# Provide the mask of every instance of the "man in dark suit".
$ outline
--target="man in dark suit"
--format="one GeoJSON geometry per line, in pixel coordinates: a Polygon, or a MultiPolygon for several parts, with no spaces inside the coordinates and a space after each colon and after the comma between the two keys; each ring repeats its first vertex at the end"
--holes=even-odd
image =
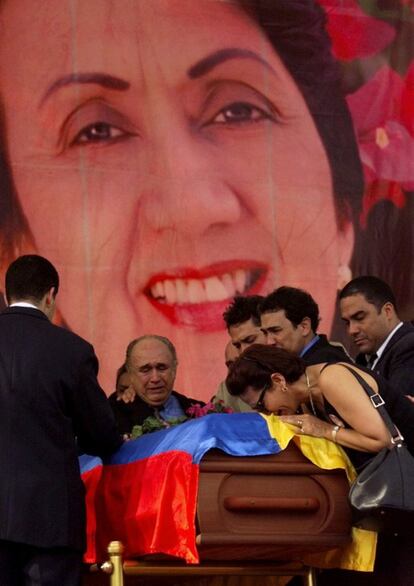
{"type": "Polygon", "coordinates": [[[131,434],[134,426],[142,425],[149,418],[156,418],[161,425],[169,426],[169,422],[184,419],[189,415],[188,410],[195,405],[205,406],[204,402],[186,396],[173,390],[178,362],[175,347],[168,338],[152,334],[148,334],[131,341],[126,350],[126,370],[129,376],[129,388],[134,394],[133,400],[123,400],[117,401],[114,396],[110,402],[120,431],[127,435],[131,434]]]}
{"type": "Polygon", "coordinates": [[[298,355],[308,364],[330,363],[342,361],[351,362],[350,358],[340,344],[331,344],[325,335],[316,333],[319,323],[319,309],[317,304],[308,292],[294,287],[282,286],[270,293],[259,306],[261,322],[261,328],[266,337],[266,343],[274,344],[298,355]]]}
{"type": "Polygon", "coordinates": [[[79,471],[78,458],[79,445],[86,452],[104,457],[118,448],[121,442],[107,399],[97,381],[98,364],[92,346],[78,336],[51,323],[59,284],[58,273],[48,260],[36,255],[27,255],[19,258],[10,265],[6,275],[6,295],[9,306],[0,315],[0,582],[3,586],[77,586],[80,582],[82,555],[85,545],[85,513],[84,490],[79,471]]]}
{"type": "Polygon", "coordinates": [[[388,284],[375,276],[362,276],[351,280],[339,294],[341,318],[345,321],[349,334],[360,351],[356,359],[357,363],[368,367],[382,375],[405,394],[414,396],[414,326],[408,322],[402,322],[398,316],[394,294],[388,284]]]}

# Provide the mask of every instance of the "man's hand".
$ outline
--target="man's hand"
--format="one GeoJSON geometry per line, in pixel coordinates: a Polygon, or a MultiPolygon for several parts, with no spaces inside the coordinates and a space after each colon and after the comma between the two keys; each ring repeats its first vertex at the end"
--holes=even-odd
{"type": "Polygon", "coordinates": [[[136,394],[132,386],[129,386],[126,390],[119,394],[117,396],[116,400],[118,401],[122,401],[125,403],[129,403],[134,401],[136,394]]]}

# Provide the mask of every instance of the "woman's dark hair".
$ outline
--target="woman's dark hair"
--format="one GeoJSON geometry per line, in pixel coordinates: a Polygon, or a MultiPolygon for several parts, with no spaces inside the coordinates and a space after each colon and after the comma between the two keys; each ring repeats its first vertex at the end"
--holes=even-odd
{"type": "Polygon", "coordinates": [[[226,380],[226,385],[231,395],[239,396],[250,386],[255,389],[261,389],[266,386],[271,386],[271,375],[274,373],[279,373],[283,375],[288,383],[296,382],[305,371],[306,366],[303,360],[298,356],[283,349],[274,346],[257,344],[253,344],[246,349],[239,357],[231,367],[226,380]]]}
{"type": "MultiPolygon", "coordinates": [[[[346,69],[342,70],[330,51],[331,42],[325,30],[326,15],[315,0],[238,0],[240,4],[262,28],[302,93],[323,142],[331,168],[338,226],[343,228],[347,220],[352,219],[354,224],[355,242],[351,266],[352,274],[357,275],[373,274],[390,283],[398,302],[400,315],[403,319],[412,320],[414,316],[414,272],[411,265],[414,252],[413,228],[414,204],[413,190],[407,191],[405,205],[401,208],[386,199],[376,204],[370,212],[365,229],[360,228],[360,215],[363,191],[363,177],[351,120],[343,95],[355,91],[355,85],[347,80],[346,69]]],[[[373,1],[372,10],[392,13],[393,25],[404,31],[404,8],[396,2],[382,3],[373,1]]],[[[341,338],[343,334],[343,325],[336,321],[332,335],[341,338]]],[[[355,59],[355,69],[360,70],[360,63],[355,59]]]]}
{"type": "Polygon", "coordinates": [[[351,267],[353,275],[374,275],[389,283],[395,297],[400,318],[408,321],[414,319],[414,272],[412,268],[412,261],[414,254],[413,222],[414,212],[414,191],[406,193],[404,206],[400,209],[390,201],[383,200],[377,203],[370,212],[367,220],[365,229],[357,232],[354,250],[354,259],[351,267]]]}
{"type": "Polygon", "coordinates": [[[327,19],[324,10],[313,0],[239,0],[239,4],[247,11],[263,30],[303,95],[323,143],[331,168],[337,220],[339,228],[343,228],[347,221],[352,220],[357,224],[361,207],[363,188],[363,175],[352,120],[341,87],[341,74],[339,66],[331,51],[331,41],[325,29],[327,19]]]}

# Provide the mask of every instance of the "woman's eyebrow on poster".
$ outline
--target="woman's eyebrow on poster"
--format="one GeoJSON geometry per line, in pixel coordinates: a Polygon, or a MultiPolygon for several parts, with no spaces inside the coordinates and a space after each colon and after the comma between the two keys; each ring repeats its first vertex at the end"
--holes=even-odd
{"type": "Polygon", "coordinates": [[[87,72],[83,73],[73,73],[59,78],[51,84],[51,86],[47,89],[38,106],[41,107],[51,94],[60,89],[75,84],[92,84],[99,85],[105,88],[112,89],[118,91],[127,91],[130,87],[130,83],[120,78],[107,74],[96,72],[87,72]]]}
{"type": "Polygon", "coordinates": [[[188,69],[187,74],[192,80],[203,76],[209,73],[213,68],[229,60],[236,59],[252,59],[262,64],[271,72],[276,75],[276,72],[272,66],[256,52],[247,49],[235,48],[226,48],[214,52],[200,60],[188,69]]]}

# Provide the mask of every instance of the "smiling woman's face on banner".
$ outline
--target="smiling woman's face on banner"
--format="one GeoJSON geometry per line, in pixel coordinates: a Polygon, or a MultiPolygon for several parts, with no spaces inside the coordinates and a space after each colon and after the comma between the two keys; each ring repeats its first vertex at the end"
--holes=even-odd
{"type": "Polygon", "coordinates": [[[95,0],[66,2],[62,0],[6,0],[1,7],[0,66],[0,90],[4,109],[7,149],[17,195],[33,236],[37,252],[49,258],[59,270],[62,284],[57,303],[67,326],[94,343],[101,365],[102,381],[109,392],[129,341],[145,332],[167,336],[176,344],[179,358],[178,389],[192,396],[210,398],[225,371],[224,350],[227,339],[221,315],[235,294],[265,293],[280,285],[300,286],[310,291],[320,305],[323,331],[328,332],[333,316],[339,269],[349,263],[352,247],[352,228],[337,229],[331,173],[324,147],[302,95],[258,25],[238,5],[222,1],[167,0],[95,0]]]}

